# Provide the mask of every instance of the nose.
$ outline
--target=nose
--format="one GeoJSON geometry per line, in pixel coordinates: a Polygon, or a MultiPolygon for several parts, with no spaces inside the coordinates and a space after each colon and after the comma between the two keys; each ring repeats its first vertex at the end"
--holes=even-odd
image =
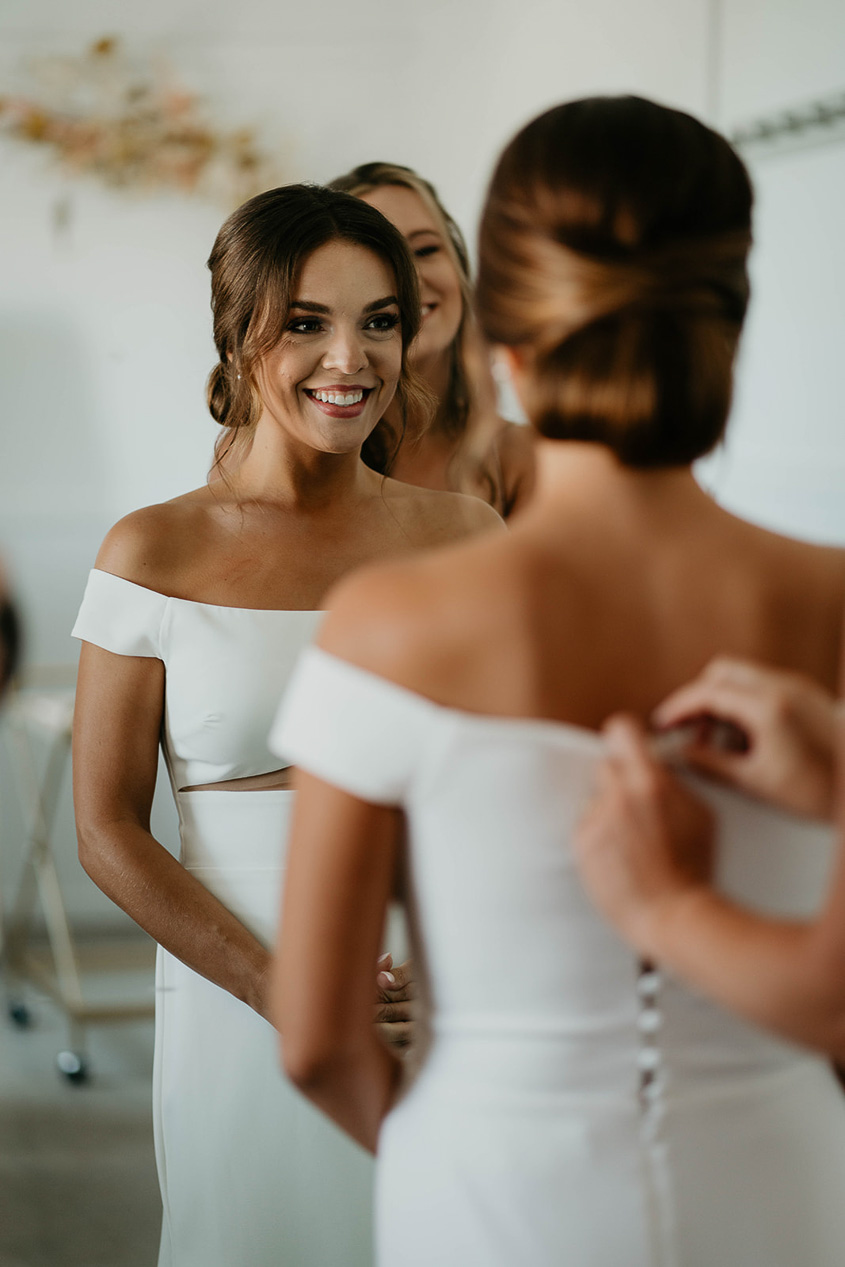
{"type": "Polygon", "coordinates": [[[332,332],[322,360],[323,368],[335,370],[345,375],[353,375],[368,366],[367,353],[362,334],[357,328],[338,325],[332,332]]]}

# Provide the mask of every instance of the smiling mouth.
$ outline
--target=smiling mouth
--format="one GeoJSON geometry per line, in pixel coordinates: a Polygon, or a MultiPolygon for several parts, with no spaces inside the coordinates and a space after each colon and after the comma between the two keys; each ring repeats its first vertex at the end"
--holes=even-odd
{"type": "Polygon", "coordinates": [[[335,417],[356,417],[362,412],[369,397],[373,393],[373,388],[354,387],[346,391],[335,389],[305,389],[306,394],[323,412],[335,417]]]}
{"type": "Polygon", "coordinates": [[[362,389],[358,388],[345,393],[320,390],[308,390],[308,394],[320,402],[344,406],[358,404],[371,389],[362,389]]]}

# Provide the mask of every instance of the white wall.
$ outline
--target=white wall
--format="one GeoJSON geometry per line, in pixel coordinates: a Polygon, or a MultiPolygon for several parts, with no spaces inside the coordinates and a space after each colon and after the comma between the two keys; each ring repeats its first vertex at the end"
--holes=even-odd
{"type": "MultiPolygon", "coordinates": [[[[716,495],[737,511],[777,529],[812,539],[845,543],[845,421],[840,380],[845,334],[845,239],[842,227],[845,202],[845,131],[839,130],[836,143],[749,149],[747,157],[756,189],[755,244],[751,259],[752,303],[741,352],[735,407],[726,449],[713,466],[716,495]]],[[[723,0],[717,122],[725,131],[835,93],[845,93],[845,6],[838,0],[723,0]]]]}

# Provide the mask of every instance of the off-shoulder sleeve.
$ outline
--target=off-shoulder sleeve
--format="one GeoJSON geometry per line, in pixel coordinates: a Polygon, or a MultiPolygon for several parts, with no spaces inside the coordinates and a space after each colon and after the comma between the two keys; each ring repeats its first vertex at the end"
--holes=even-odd
{"type": "Polygon", "coordinates": [[[283,698],[270,735],[269,748],[287,761],[362,799],[385,805],[400,805],[423,756],[437,706],[421,696],[336,657],[315,646],[303,651],[283,698]]]}
{"type": "Polygon", "coordinates": [[[160,632],[168,600],[166,596],[95,568],[90,573],[80,610],[72,632],[73,637],[90,642],[106,650],[122,655],[161,658],[161,643],[160,632]]]}

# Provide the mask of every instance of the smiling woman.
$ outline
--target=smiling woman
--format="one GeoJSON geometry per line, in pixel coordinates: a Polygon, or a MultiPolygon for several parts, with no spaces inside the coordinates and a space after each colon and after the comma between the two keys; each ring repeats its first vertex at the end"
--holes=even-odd
{"type": "Polygon", "coordinates": [[[415,432],[425,426],[434,404],[408,363],[408,350],[421,324],[419,289],[407,250],[398,233],[387,233],[384,218],[357,218],[346,199],[340,219],[333,192],[297,185],[263,194],[235,212],[222,227],[210,258],[215,340],[220,358],[208,381],[209,410],[224,429],[216,444],[216,473],[232,469],[248,452],[267,404],[257,375],[274,363],[287,379],[294,378],[300,390],[354,385],[345,366],[336,384],[327,376],[337,355],[368,360],[383,339],[393,333],[390,346],[400,357],[390,392],[379,392],[361,426],[370,424],[363,443],[391,402],[403,427],[415,432]],[[282,244],[273,237],[273,222],[278,216],[282,192],[290,221],[282,244]],[[329,365],[306,365],[309,345],[322,356],[330,339],[329,365]],[[301,377],[317,368],[320,378],[309,386],[301,377]]]}
{"type": "MultiPolygon", "coordinates": [[[[81,861],[98,885],[159,942],[154,1095],[157,1156],[164,1208],[160,1267],[304,1267],[319,1263],[369,1267],[370,1161],[308,1107],[279,1076],[267,1010],[267,977],[292,793],[267,740],[274,708],[299,653],[315,634],[328,588],[356,565],[450,542],[500,522],[487,505],[476,499],[410,487],[380,476],[360,461],[361,446],[391,403],[414,425],[425,414],[426,396],[408,366],[407,349],[421,321],[415,271],[402,237],[377,211],[346,195],[300,185],[266,192],[237,210],[222,227],[209,259],[217,362],[208,381],[209,408],[222,427],[210,482],[167,503],[137,511],[112,528],[100,550],[74,633],[82,640],[74,736],[74,788],[81,861]],[[149,833],[160,737],[179,811],[182,852],[176,861],[149,833]]],[[[385,1036],[399,1041],[406,1031],[405,977],[397,970],[395,1001],[385,1036]]],[[[376,965],[371,988],[376,1013],[376,965]]]]}
{"type": "Polygon", "coordinates": [[[333,241],[317,249],[304,264],[283,339],[259,361],[255,375],[267,412],[292,435],[298,434],[307,445],[334,454],[359,449],[393,398],[402,367],[402,342],[398,302],[390,266],[368,249],[349,242],[333,241]]]}

